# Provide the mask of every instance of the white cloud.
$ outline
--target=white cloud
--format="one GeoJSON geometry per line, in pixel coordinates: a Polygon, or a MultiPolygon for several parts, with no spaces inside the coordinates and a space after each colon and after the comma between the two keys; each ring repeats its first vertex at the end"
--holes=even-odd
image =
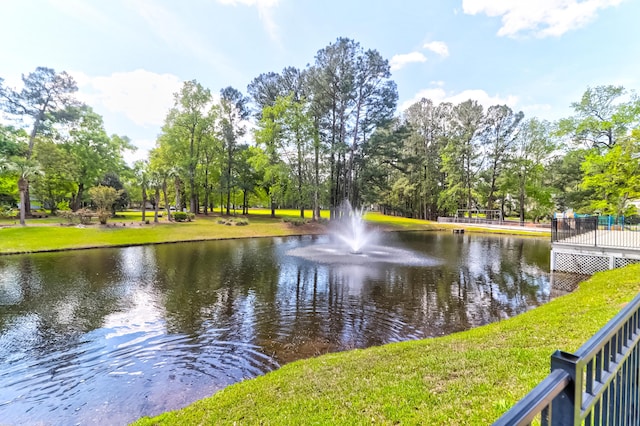
{"type": "Polygon", "coordinates": [[[171,74],[159,74],[139,69],[131,72],[114,73],[108,76],[98,76],[92,77],[80,72],[71,72],[79,87],[78,98],[90,105],[116,113],[121,113],[139,126],[161,126],[169,109],[173,106],[173,94],[179,90],[182,84],[181,79],[171,74]]]}
{"type": "Polygon", "coordinates": [[[457,93],[449,93],[440,87],[421,90],[410,99],[401,104],[400,109],[402,111],[406,110],[412,105],[424,98],[430,99],[436,104],[444,102],[450,102],[454,104],[458,104],[471,99],[477,101],[486,108],[495,105],[506,105],[512,108],[517,104],[518,100],[517,96],[513,95],[502,97],[498,95],[492,96],[483,90],[479,89],[470,89],[457,93]]]}
{"type": "Polygon", "coordinates": [[[267,32],[272,40],[279,40],[279,28],[274,19],[271,11],[279,4],[280,0],[217,0],[220,4],[233,6],[242,5],[252,7],[256,7],[258,11],[260,20],[261,20],[267,32]]]}
{"type": "Polygon", "coordinates": [[[618,5],[625,0],[547,0],[525,1],[501,0],[463,0],[462,5],[464,13],[474,15],[483,13],[491,17],[502,16],[502,25],[497,34],[501,36],[515,36],[521,33],[530,33],[537,37],[560,36],[567,32],[584,26],[595,19],[599,10],[618,5]]]}
{"type": "Polygon", "coordinates": [[[426,62],[427,58],[423,54],[419,52],[412,52],[405,54],[398,54],[393,56],[390,61],[390,67],[392,71],[398,70],[402,68],[406,65],[410,63],[426,62]]]}
{"type": "Polygon", "coordinates": [[[423,44],[423,48],[424,48],[433,52],[437,54],[442,57],[446,57],[449,56],[449,52],[448,47],[446,43],[442,41],[434,41],[423,44]]]}

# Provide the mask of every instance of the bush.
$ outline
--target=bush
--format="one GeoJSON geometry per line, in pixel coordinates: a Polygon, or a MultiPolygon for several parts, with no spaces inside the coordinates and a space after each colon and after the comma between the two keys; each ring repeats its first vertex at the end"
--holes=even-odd
{"type": "Polygon", "coordinates": [[[216,222],[219,224],[229,226],[245,226],[249,225],[249,220],[247,219],[220,219],[216,222]]]}
{"type": "Polygon", "coordinates": [[[99,210],[98,213],[98,217],[100,224],[107,224],[108,219],[111,217],[111,211],[107,210],[99,210]]]}
{"type": "Polygon", "coordinates": [[[75,212],[68,210],[61,210],[57,212],[57,216],[63,219],[70,224],[74,224],[78,223],[80,224],[87,225],[91,223],[91,217],[96,214],[92,210],[86,209],[80,209],[75,212]]]}
{"type": "Polygon", "coordinates": [[[5,219],[14,218],[16,217],[16,213],[11,207],[5,206],[0,206],[0,218],[5,219]]]}
{"type": "Polygon", "coordinates": [[[295,226],[300,226],[304,225],[308,223],[308,220],[307,220],[303,218],[297,218],[285,217],[284,219],[283,217],[283,222],[292,224],[295,226]]]}
{"type": "Polygon", "coordinates": [[[188,220],[188,214],[184,212],[175,212],[173,215],[174,220],[177,222],[183,222],[188,220]]]}

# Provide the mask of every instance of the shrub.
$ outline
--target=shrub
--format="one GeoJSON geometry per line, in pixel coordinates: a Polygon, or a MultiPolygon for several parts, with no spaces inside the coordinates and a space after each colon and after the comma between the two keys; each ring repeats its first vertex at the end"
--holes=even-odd
{"type": "Polygon", "coordinates": [[[77,216],[80,223],[84,225],[87,225],[91,223],[91,219],[95,214],[96,213],[89,209],[80,209],[75,212],[77,216]]]}
{"type": "Polygon", "coordinates": [[[0,218],[6,219],[10,218],[14,218],[16,217],[16,213],[11,207],[5,206],[0,206],[0,218]]]}
{"type": "Polygon", "coordinates": [[[67,223],[72,224],[78,223],[80,224],[87,225],[91,223],[91,218],[95,213],[88,209],[80,209],[75,212],[68,210],[60,210],[57,212],[57,216],[65,220],[67,223]]]}
{"type": "Polygon", "coordinates": [[[111,211],[107,210],[99,210],[98,213],[98,217],[100,224],[107,224],[108,219],[111,217],[111,211]]]}
{"type": "Polygon", "coordinates": [[[284,219],[283,217],[283,222],[292,224],[295,226],[299,226],[304,225],[309,222],[305,219],[301,218],[295,218],[285,217],[284,219]]]}
{"type": "Polygon", "coordinates": [[[173,216],[175,221],[178,222],[183,222],[187,220],[188,220],[188,214],[184,212],[175,212],[173,216]]]}
{"type": "Polygon", "coordinates": [[[249,220],[247,219],[220,219],[216,222],[219,224],[229,226],[244,226],[249,225],[249,220]]]}

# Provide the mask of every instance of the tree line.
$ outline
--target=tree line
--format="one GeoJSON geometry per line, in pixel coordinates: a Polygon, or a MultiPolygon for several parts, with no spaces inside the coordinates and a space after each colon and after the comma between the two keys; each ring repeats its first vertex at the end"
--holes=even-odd
{"type": "Polygon", "coordinates": [[[298,208],[302,218],[308,209],[317,220],[320,208],[335,210],[346,200],[353,205],[377,206],[388,213],[430,219],[476,209],[499,211],[502,215],[534,220],[546,219],[555,211],[601,212],[619,215],[635,213],[633,201],[640,198],[640,101],[635,93],[616,85],[587,88],[581,100],[572,104],[574,115],[554,123],[527,117],[503,104],[485,108],[473,99],[457,104],[422,99],[402,112],[397,112],[398,93],[387,62],[375,49],[366,49],[352,39],[340,38],[317,52],[314,62],[303,69],[288,67],[279,72],[262,73],[250,82],[245,93],[228,86],[215,93],[195,80],[184,82],[164,120],[162,130],[148,158],[129,167],[122,158],[125,150],[134,148],[127,137],[107,134],[101,116],[75,99],[77,87],[70,75],[42,67],[23,77],[23,88],[19,91],[0,83],[0,108],[16,125],[0,127],[0,205],[21,206],[21,217],[28,215],[32,198],[48,209],[68,208],[75,210],[88,203],[87,189],[97,186],[111,186],[120,192],[119,205],[138,203],[144,211],[150,203],[156,214],[163,207],[171,219],[171,207],[207,214],[218,208],[225,215],[238,208],[244,214],[251,205],[270,206],[273,215],[281,207],[298,208]]]}

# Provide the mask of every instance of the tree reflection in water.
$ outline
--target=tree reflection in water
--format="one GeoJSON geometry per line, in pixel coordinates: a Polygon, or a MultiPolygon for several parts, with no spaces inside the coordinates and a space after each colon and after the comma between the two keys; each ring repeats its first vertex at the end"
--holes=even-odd
{"type": "Polygon", "coordinates": [[[7,361],[0,365],[0,418],[7,423],[123,423],[185,405],[239,380],[260,375],[290,361],[329,352],[446,334],[516,315],[550,299],[549,244],[546,240],[433,233],[404,233],[383,236],[385,245],[414,251],[446,263],[423,266],[381,262],[363,265],[322,264],[287,255],[291,249],[326,242],[326,237],[300,237],[223,241],[0,257],[0,357],[7,361]]]}

